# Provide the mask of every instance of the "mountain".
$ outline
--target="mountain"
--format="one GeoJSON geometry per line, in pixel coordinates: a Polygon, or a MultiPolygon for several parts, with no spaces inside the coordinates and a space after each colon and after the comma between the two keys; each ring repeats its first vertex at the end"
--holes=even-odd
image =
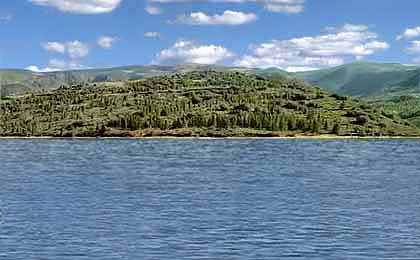
{"type": "Polygon", "coordinates": [[[214,136],[218,137],[237,136],[265,136],[269,137],[282,136],[330,134],[337,135],[376,136],[384,135],[415,136],[420,135],[419,131],[400,119],[387,117],[380,111],[363,102],[333,94],[308,85],[302,81],[286,77],[269,80],[263,77],[247,73],[207,70],[173,74],[132,81],[82,84],[58,89],[38,94],[11,97],[0,99],[0,136],[128,136],[138,137],[149,136],[214,136]]]}
{"type": "Polygon", "coordinates": [[[172,73],[176,71],[176,68],[172,67],[148,66],[123,66],[125,67],[97,69],[65,71],[38,73],[25,70],[0,70],[0,82],[2,85],[2,94],[5,95],[22,94],[29,91],[32,92],[40,92],[43,90],[56,89],[63,85],[68,85],[77,84],[85,82],[92,82],[115,81],[139,79],[149,76],[161,75],[167,73],[172,73]]]}
{"type": "Polygon", "coordinates": [[[277,79],[293,77],[301,78],[311,84],[341,95],[368,97],[376,97],[384,99],[419,93],[419,80],[420,68],[413,66],[407,66],[400,64],[388,63],[356,62],[337,67],[314,71],[291,73],[275,68],[257,69],[234,67],[212,66],[192,64],[173,66],[127,66],[111,68],[67,71],[43,73],[35,73],[23,70],[0,70],[0,83],[2,83],[2,95],[22,94],[29,92],[41,92],[45,90],[55,89],[62,86],[76,85],[82,83],[121,81],[142,79],[150,77],[195,71],[205,71],[212,70],[222,72],[242,72],[272,79],[277,79]]]}
{"type": "Polygon", "coordinates": [[[295,76],[301,78],[310,83],[342,95],[357,96],[386,96],[410,94],[418,91],[419,78],[420,68],[413,66],[406,66],[401,64],[387,63],[359,62],[348,64],[333,68],[320,70],[296,73],[295,76]]]}
{"type": "MultiPolygon", "coordinates": [[[[33,72],[25,70],[0,70],[0,82],[2,85],[2,95],[9,95],[22,94],[28,92],[40,92],[44,90],[56,89],[62,86],[74,85],[89,82],[104,82],[115,81],[136,80],[150,77],[175,73],[182,73],[190,71],[197,71],[208,70],[210,66],[200,65],[189,64],[177,66],[124,66],[120,67],[96,69],[78,70],[50,72],[33,72]]],[[[247,69],[220,67],[211,67],[213,69],[223,71],[244,71],[247,69]]]]}
{"type": "Polygon", "coordinates": [[[78,70],[38,73],[25,70],[0,70],[0,83],[2,86],[1,91],[3,96],[23,94],[29,92],[41,92],[47,90],[55,89],[61,86],[77,85],[82,83],[122,81],[143,79],[145,78],[176,73],[184,73],[194,71],[204,71],[211,70],[223,72],[243,72],[255,74],[260,76],[273,78],[278,77],[289,76],[289,73],[278,69],[252,69],[236,67],[231,67],[213,66],[193,64],[184,64],[186,65],[168,66],[128,66],[98,69],[78,70]]]}

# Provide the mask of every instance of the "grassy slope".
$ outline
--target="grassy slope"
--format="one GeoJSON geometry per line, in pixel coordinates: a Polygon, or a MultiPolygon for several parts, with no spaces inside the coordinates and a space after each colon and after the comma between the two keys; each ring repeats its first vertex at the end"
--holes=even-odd
{"type": "Polygon", "coordinates": [[[365,100],[392,117],[407,120],[420,128],[420,99],[419,76],[419,68],[412,66],[406,66],[399,64],[388,64],[376,63],[358,62],[351,64],[345,65],[335,68],[311,72],[299,73],[299,76],[314,84],[320,85],[334,92],[346,95],[362,96],[365,100]]]}
{"type": "Polygon", "coordinates": [[[368,63],[370,62],[357,62],[333,68],[315,71],[296,73],[289,73],[275,68],[261,69],[252,69],[229,67],[221,67],[197,65],[193,64],[177,66],[132,66],[98,69],[45,73],[43,78],[34,79],[31,72],[22,70],[0,70],[0,76],[2,76],[2,83],[8,85],[6,94],[21,94],[30,91],[39,91],[42,89],[54,89],[64,85],[69,85],[81,82],[91,82],[118,81],[142,79],[148,77],[164,75],[175,73],[183,73],[191,71],[206,70],[211,69],[222,72],[240,71],[271,78],[293,77],[296,76],[304,79],[310,83],[342,95],[359,96],[373,96],[384,97],[406,95],[418,90],[418,74],[415,67],[398,64],[368,63]]]}
{"type": "Polygon", "coordinates": [[[4,96],[7,95],[11,95],[17,93],[21,93],[26,92],[31,90],[31,87],[28,86],[31,85],[30,81],[31,77],[31,73],[27,71],[23,70],[18,70],[6,69],[4,70],[0,70],[0,85],[1,83],[0,95],[4,96]]]}
{"type": "Polygon", "coordinates": [[[42,73],[42,77],[37,77],[33,72],[22,70],[0,70],[0,79],[2,79],[3,89],[3,95],[17,95],[32,92],[40,92],[43,90],[49,90],[58,88],[63,85],[68,85],[77,84],[81,82],[99,82],[116,81],[137,80],[150,77],[165,75],[176,73],[184,73],[194,71],[205,71],[210,69],[221,72],[232,72],[234,71],[245,72],[268,77],[291,76],[287,72],[272,68],[270,69],[251,69],[235,67],[222,67],[202,65],[192,64],[185,65],[173,66],[128,66],[108,68],[68,71],[58,72],[42,73]]]}
{"type": "Polygon", "coordinates": [[[408,91],[417,85],[417,78],[416,67],[389,63],[356,62],[333,68],[323,70],[297,73],[296,76],[301,77],[312,84],[321,86],[329,90],[343,95],[360,96],[374,96],[388,94],[397,91],[403,90],[408,91]]]}
{"type": "Polygon", "coordinates": [[[319,89],[307,86],[303,82],[291,79],[267,80],[260,77],[239,73],[228,73],[212,71],[201,71],[157,77],[139,81],[98,84],[68,88],[64,88],[43,94],[26,96],[0,101],[0,136],[131,136],[160,135],[195,136],[279,136],[301,134],[333,134],[338,133],[342,135],[418,135],[418,131],[402,121],[388,118],[365,103],[330,94],[319,89]]]}
{"type": "Polygon", "coordinates": [[[391,118],[398,118],[409,121],[414,125],[420,128],[420,98],[413,96],[401,96],[397,97],[384,101],[379,99],[370,101],[373,106],[383,111],[391,118]]]}
{"type": "Polygon", "coordinates": [[[139,79],[150,76],[162,75],[168,73],[174,73],[177,69],[174,67],[142,66],[124,66],[126,67],[80,70],[57,72],[41,73],[41,74],[23,70],[0,70],[0,78],[4,89],[7,89],[3,95],[8,95],[21,94],[29,92],[39,92],[44,89],[45,90],[56,89],[63,85],[69,85],[87,81],[111,81],[139,79]]]}

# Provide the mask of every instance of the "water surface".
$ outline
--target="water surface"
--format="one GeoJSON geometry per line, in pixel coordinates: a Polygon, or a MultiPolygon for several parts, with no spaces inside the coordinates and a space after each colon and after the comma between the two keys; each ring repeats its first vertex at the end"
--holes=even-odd
{"type": "Polygon", "coordinates": [[[0,146],[0,259],[15,260],[77,260],[88,259],[167,260],[200,259],[216,260],[315,259],[420,259],[420,142],[391,140],[358,141],[350,140],[328,141],[304,140],[34,140],[2,140],[0,146]]]}

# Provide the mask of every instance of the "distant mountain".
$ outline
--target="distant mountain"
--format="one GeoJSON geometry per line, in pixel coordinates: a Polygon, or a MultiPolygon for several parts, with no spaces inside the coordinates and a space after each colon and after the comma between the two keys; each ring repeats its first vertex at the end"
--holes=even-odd
{"type": "Polygon", "coordinates": [[[86,83],[117,81],[136,80],[150,77],[195,71],[204,71],[211,70],[219,72],[243,72],[271,79],[295,77],[300,78],[313,85],[342,95],[355,96],[388,98],[419,93],[419,78],[420,68],[413,66],[406,66],[401,64],[389,63],[356,62],[337,67],[314,71],[291,73],[275,68],[257,69],[235,67],[212,66],[192,64],[173,66],[127,66],[111,68],[67,71],[44,73],[36,73],[24,70],[0,70],[0,81],[3,95],[12,95],[30,92],[40,92],[44,90],[55,89],[64,86],[86,83]]]}
{"type": "Polygon", "coordinates": [[[390,63],[357,62],[333,68],[314,71],[296,73],[295,76],[303,79],[311,84],[317,85],[323,88],[339,94],[353,96],[372,96],[395,95],[400,95],[409,94],[418,90],[420,68],[413,66],[408,66],[400,64],[390,63]]]}
{"type": "Polygon", "coordinates": [[[11,95],[22,94],[28,92],[40,92],[43,90],[57,89],[61,86],[67,86],[87,82],[91,83],[100,82],[135,80],[156,76],[167,75],[177,73],[185,73],[193,71],[200,71],[213,70],[221,72],[254,72],[263,76],[273,76],[278,73],[287,73],[282,71],[276,72],[269,70],[251,69],[235,67],[222,67],[192,64],[185,64],[187,65],[169,66],[127,66],[110,68],[64,71],[39,73],[26,70],[14,70],[8,69],[0,70],[0,80],[2,95],[11,95]]]}

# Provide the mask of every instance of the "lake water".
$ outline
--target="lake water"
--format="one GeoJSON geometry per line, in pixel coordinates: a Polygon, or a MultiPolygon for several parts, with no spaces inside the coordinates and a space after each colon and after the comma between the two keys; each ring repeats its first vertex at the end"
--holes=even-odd
{"type": "Polygon", "coordinates": [[[0,260],[78,260],[85,259],[168,260],[201,259],[215,260],[316,259],[420,259],[420,141],[357,141],[351,140],[329,141],[301,140],[22,140],[2,140],[0,144],[0,260]]]}

